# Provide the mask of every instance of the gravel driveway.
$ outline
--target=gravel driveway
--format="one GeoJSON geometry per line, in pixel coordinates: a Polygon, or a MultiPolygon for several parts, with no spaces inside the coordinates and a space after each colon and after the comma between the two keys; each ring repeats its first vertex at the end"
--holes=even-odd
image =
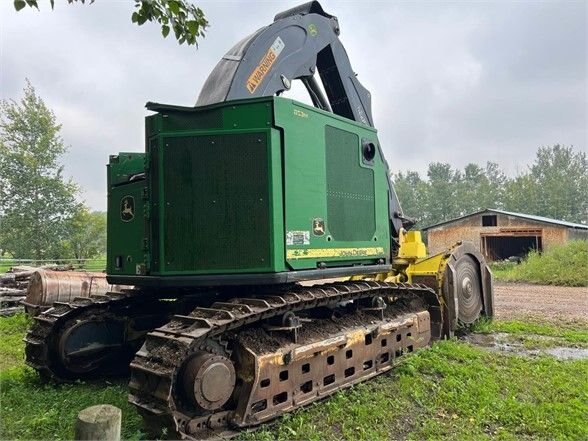
{"type": "Polygon", "coordinates": [[[572,320],[578,319],[583,320],[588,320],[588,287],[567,287],[494,282],[495,298],[495,314],[497,318],[512,318],[523,315],[544,316],[550,318],[558,317],[563,319],[572,320]]]}
{"type": "MultiPolygon", "coordinates": [[[[566,287],[498,282],[494,280],[495,314],[496,318],[509,319],[522,316],[542,316],[548,318],[554,318],[558,317],[567,320],[579,320],[588,321],[588,287],[566,287]]],[[[344,279],[327,279],[319,281],[302,282],[303,285],[309,285],[336,282],[344,279]]]]}

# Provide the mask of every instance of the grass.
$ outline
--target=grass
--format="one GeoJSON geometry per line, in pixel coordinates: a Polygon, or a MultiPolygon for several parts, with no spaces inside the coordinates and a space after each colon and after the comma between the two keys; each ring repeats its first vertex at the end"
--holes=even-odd
{"type": "Polygon", "coordinates": [[[73,439],[73,424],[79,411],[89,406],[97,404],[111,404],[123,409],[122,439],[142,439],[145,435],[141,432],[142,422],[134,407],[127,403],[127,382],[123,380],[88,383],[81,382],[63,385],[47,384],[43,383],[35,372],[24,365],[24,344],[22,340],[29,323],[29,318],[22,313],[11,317],[0,318],[0,422],[0,439],[73,439]]]}
{"type": "Polygon", "coordinates": [[[13,266],[14,266],[14,262],[13,260],[3,259],[1,260],[0,261],[0,274],[5,273],[13,266]]]}
{"type": "Polygon", "coordinates": [[[523,320],[495,321],[480,321],[473,328],[473,332],[484,333],[499,332],[506,333],[514,337],[518,337],[523,343],[528,340],[537,341],[542,341],[550,346],[556,344],[561,346],[584,347],[588,346],[588,321],[580,321],[576,320],[551,322],[546,321],[537,317],[528,317],[523,320]],[[549,337],[549,340],[538,338],[536,337],[549,337]]]}
{"type": "Polygon", "coordinates": [[[495,279],[502,281],[567,286],[588,287],[588,241],[577,240],[563,245],[555,246],[542,253],[531,251],[525,259],[520,265],[510,262],[497,262],[492,265],[492,271],[495,279]]]}
{"type": "MultiPolygon", "coordinates": [[[[81,264],[77,261],[73,260],[68,260],[62,261],[56,260],[55,263],[66,264],[71,264],[75,270],[94,272],[102,272],[106,270],[106,257],[104,256],[92,259],[88,259],[81,264]]],[[[15,266],[40,266],[53,263],[49,261],[33,262],[24,262],[12,259],[2,259],[0,262],[0,274],[5,273],[15,266]]]]}
{"type": "MultiPolygon", "coordinates": [[[[241,435],[241,440],[289,440],[293,439],[328,440],[355,439],[360,440],[419,439],[588,439],[588,360],[560,361],[546,356],[531,358],[501,355],[456,340],[437,342],[433,347],[413,354],[393,372],[338,393],[329,399],[285,416],[275,423],[241,435]]],[[[126,402],[127,391],[125,382],[82,383],[59,386],[42,384],[34,372],[23,365],[21,339],[28,320],[23,315],[0,319],[0,358],[3,362],[0,369],[0,439],[72,439],[73,424],[78,411],[90,405],[104,403],[116,405],[123,410],[123,439],[139,439],[143,437],[139,415],[126,402]]],[[[531,332],[574,341],[585,341],[587,332],[584,324],[572,323],[562,325],[518,322],[496,322],[479,325],[479,332],[507,332],[516,335],[531,332]]]]}
{"type": "Polygon", "coordinates": [[[0,373],[1,390],[0,394],[2,423],[0,430],[0,439],[48,439],[55,440],[74,439],[73,425],[78,412],[89,406],[99,404],[112,404],[122,409],[123,414],[122,439],[141,439],[145,436],[141,431],[141,419],[134,408],[127,401],[127,385],[125,381],[109,383],[103,382],[93,384],[89,383],[82,383],[62,385],[45,384],[40,381],[36,373],[31,369],[19,366],[0,373]]]}
{"type": "Polygon", "coordinates": [[[24,345],[22,341],[27,328],[30,323],[29,317],[24,314],[18,314],[11,317],[0,318],[0,373],[9,368],[21,365],[24,358],[24,345]]]}

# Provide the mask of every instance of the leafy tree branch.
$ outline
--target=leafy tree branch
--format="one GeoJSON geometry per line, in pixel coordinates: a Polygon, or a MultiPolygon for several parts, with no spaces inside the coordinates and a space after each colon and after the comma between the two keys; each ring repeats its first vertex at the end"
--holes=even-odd
{"type": "MultiPolygon", "coordinates": [[[[161,25],[161,31],[164,38],[166,38],[172,30],[178,43],[198,46],[198,40],[205,37],[205,31],[208,26],[208,22],[205,17],[204,12],[198,7],[185,0],[134,0],[135,6],[135,10],[131,17],[132,22],[140,26],[147,22],[154,22],[161,25]]],[[[14,7],[18,12],[26,7],[35,8],[39,10],[38,0],[14,0],[14,7]]],[[[75,3],[92,4],[96,0],[67,0],[69,4],[75,3]]],[[[55,0],[48,0],[52,10],[54,8],[55,0]]]]}

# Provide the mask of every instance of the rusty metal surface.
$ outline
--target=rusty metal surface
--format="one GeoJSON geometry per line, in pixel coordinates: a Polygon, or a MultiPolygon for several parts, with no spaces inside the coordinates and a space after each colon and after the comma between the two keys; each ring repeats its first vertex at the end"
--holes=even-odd
{"type": "Polygon", "coordinates": [[[209,308],[198,308],[186,315],[176,316],[167,324],[148,334],[145,343],[131,364],[130,400],[147,420],[157,419],[157,424],[165,424],[183,438],[200,439],[224,433],[235,428],[255,425],[327,395],[335,391],[390,369],[401,354],[429,344],[433,328],[439,334],[441,317],[437,295],[431,289],[421,285],[407,285],[368,281],[335,283],[310,287],[297,287],[277,295],[241,298],[215,303],[209,308]],[[234,362],[237,380],[234,394],[227,404],[213,411],[206,411],[194,404],[194,398],[201,398],[194,385],[198,378],[189,373],[193,371],[190,360],[203,353],[224,357],[234,362]],[[266,321],[283,316],[287,311],[307,315],[299,331],[299,342],[294,343],[290,330],[272,332],[262,326],[266,321]],[[391,305],[380,318],[381,310],[363,311],[361,307],[352,308],[355,315],[346,314],[342,302],[348,305],[374,304],[370,299],[381,296],[391,305]],[[320,318],[336,304],[339,318],[320,318]],[[330,321],[343,328],[334,332],[325,325],[330,321]],[[429,313],[422,298],[428,298],[435,320],[429,313]],[[263,330],[265,337],[255,335],[263,330]]]}
{"type": "Polygon", "coordinates": [[[29,282],[27,293],[24,303],[28,311],[35,314],[44,309],[48,308],[56,302],[71,302],[77,297],[89,298],[92,295],[104,295],[109,292],[120,292],[124,289],[133,288],[128,286],[114,285],[108,284],[105,273],[62,271],[53,271],[40,269],[33,273],[29,282]]]}
{"type": "Polygon", "coordinates": [[[245,383],[245,389],[250,390],[249,397],[240,399],[238,406],[230,421],[235,426],[244,427],[255,425],[274,418],[284,413],[317,400],[336,391],[384,372],[392,368],[399,357],[406,353],[427,345],[430,340],[429,312],[423,312],[405,314],[390,321],[382,320],[368,326],[360,326],[329,338],[301,345],[286,352],[280,351],[267,354],[259,354],[246,347],[241,350],[249,351],[249,356],[253,358],[254,369],[243,377],[249,381],[245,383]]]}

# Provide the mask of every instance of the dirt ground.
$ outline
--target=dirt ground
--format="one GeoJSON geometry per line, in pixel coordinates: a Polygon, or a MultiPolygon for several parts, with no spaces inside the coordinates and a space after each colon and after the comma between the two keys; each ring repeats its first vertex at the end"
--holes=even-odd
{"type": "Polygon", "coordinates": [[[508,319],[526,315],[541,316],[548,318],[560,318],[570,320],[588,320],[588,288],[582,287],[566,287],[494,282],[495,298],[495,314],[497,318],[508,319]]]}
{"type": "MultiPolygon", "coordinates": [[[[537,285],[518,283],[508,283],[494,281],[495,301],[495,317],[502,319],[511,319],[523,316],[542,316],[548,319],[559,318],[568,320],[575,320],[588,321],[588,287],[572,287],[537,285]]],[[[308,285],[340,281],[342,279],[328,279],[321,281],[302,282],[303,285],[308,285]]]]}

